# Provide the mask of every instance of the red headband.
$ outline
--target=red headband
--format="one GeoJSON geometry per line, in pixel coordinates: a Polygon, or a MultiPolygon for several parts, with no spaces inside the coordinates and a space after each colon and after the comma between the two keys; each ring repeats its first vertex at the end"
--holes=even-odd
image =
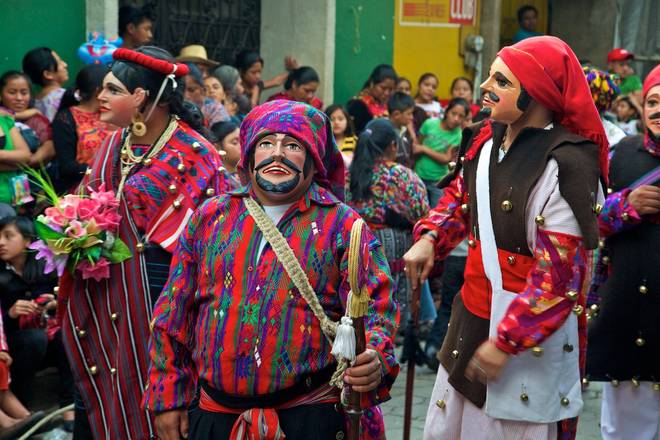
{"type": "Polygon", "coordinates": [[[174,74],[175,77],[181,77],[186,75],[189,73],[189,69],[187,65],[179,63],[172,63],[165,60],[155,58],[148,55],[124,48],[120,48],[113,52],[113,60],[122,60],[132,62],[141,65],[164,75],[174,74]]]}

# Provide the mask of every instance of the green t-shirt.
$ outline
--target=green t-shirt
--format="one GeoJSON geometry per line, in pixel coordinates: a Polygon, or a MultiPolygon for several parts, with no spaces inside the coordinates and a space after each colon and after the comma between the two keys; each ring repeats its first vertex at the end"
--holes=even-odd
{"type": "MultiPolygon", "coordinates": [[[[10,179],[16,175],[17,171],[2,171],[0,174],[0,202],[11,204],[13,197],[13,190],[11,186],[10,179]]],[[[7,151],[14,150],[14,146],[11,137],[10,132],[14,125],[14,119],[7,115],[0,115],[0,129],[4,135],[5,140],[4,143],[4,147],[0,147],[0,149],[7,150],[7,151]]]]}
{"type": "Polygon", "coordinates": [[[642,82],[640,77],[636,75],[632,75],[622,79],[619,87],[622,95],[628,94],[642,89],[643,87],[642,82]]]}
{"type": "MultiPolygon", "coordinates": [[[[459,147],[462,134],[460,126],[451,131],[442,129],[440,119],[434,118],[425,120],[420,129],[420,134],[424,137],[423,144],[435,151],[443,153],[447,151],[450,147],[459,147]]],[[[448,165],[439,163],[423,153],[417,158],[415,166],[415,171],[423,180],[438,181],[442,179],[448,172],[448,165]]]]}

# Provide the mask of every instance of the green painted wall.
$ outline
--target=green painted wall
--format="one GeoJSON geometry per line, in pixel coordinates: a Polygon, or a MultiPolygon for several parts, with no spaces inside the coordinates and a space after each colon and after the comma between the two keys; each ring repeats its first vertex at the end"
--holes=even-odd
{"type": "Polygon", "coordinates": [[[334,79],[334,103],[343,103],[360,91],[362,86],[375,66],[383,63],[392,64],[393,58],[394,0],[336,0],[335,74],[334,79]]]}
{"type": "Polygon", "coordinates": [[[0,73],[12,69],[21,69],[22,58],[27,51],[37,46],[47,46],[56,51],[68,64],[70,79],[74,79],[76,74],[82,65],[76,54],[77,48],[86,40],[85,29],[85,0],[1,0],[0,39],[3,43],[0,50],[0,73]]]}

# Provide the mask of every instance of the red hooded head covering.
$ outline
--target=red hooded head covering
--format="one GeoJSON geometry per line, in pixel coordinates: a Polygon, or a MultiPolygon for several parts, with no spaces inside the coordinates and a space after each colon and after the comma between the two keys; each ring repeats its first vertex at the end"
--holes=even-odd
{"type": "Polygon", "coordinates": [[[657,65],[647,76],[643,84],[643,88],[642,93],[644,101],[648,93],[651,88],[655,86],[660,84],[660,65],[657,65]]]}
{"type": "Polygon", "coordinates": [[[561,39],[550,36],[540,36],[526,39],[514,45],[503,48],[498,55],[519,80],[524,88],[533,99],[554,113],[555,121],[571,132],[589,139],[600,146],[600,167],[603,178],[607,183],[608,169],[608,154],[609,146],[602,122],[593,101],[589,87],[580,64],[571,48],[561,39]]]}

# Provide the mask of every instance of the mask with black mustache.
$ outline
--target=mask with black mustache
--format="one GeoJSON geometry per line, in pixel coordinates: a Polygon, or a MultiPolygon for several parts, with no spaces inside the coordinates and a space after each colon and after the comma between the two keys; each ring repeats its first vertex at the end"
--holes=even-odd
{"type": "MultiPolygon", "coordinates": [[[[653,141],[657,143],[660,143],[660,133],[656,134],[652,132],[650,128],[647,128],[647,132],[653,141]]],[[[660,112],[657,112],[650,115],[649,118],[652,121],[659,119],[660,119],[660,112]]]]}
{"type": "Polygon", "coordinates": [[[270,192],[284,194],[293,191],[298,185],[302,171],[291,161],[284,157],[276,161],[272,156],[262,161],[254,168],[255,178],[257,183],[262,190],[270,192]],[[269,181],[262,177],[259,172],[262,169],[274,163],[275,162],[279,162],[291,169],[295,173],[294,177],[284,182],[276,184],[269,181]]]}

